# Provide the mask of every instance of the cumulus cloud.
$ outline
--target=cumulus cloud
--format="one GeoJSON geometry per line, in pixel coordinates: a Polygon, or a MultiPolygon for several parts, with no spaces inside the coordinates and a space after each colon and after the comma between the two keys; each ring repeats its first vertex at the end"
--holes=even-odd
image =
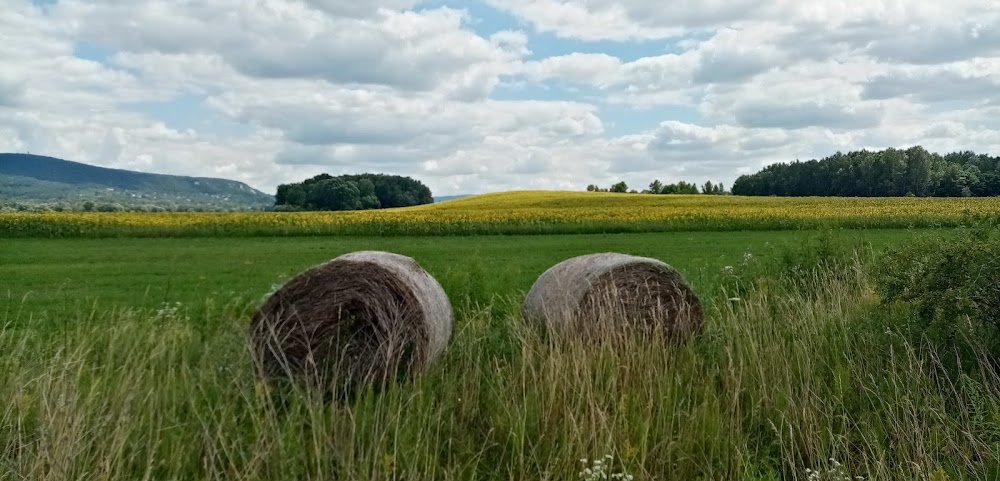
{"type": "Polygon", "coordinates": [[[579,188],[624,180],[639,188],[651,179],[726,182],[771,162],[825,156],[835,151],[921,144],[932,150],[974,150],[1000,154],[1000,33],[1000,10],[994,2],[899,0],[857,2],[849,0],[681,1],[666,7],[654,0],[487,0],[486,4],[522,20],[520,27],[496,23],[460,2],[312,0],[222,0],[210,2],[91,0],[63,0],[43,8],[27,0],[15,0],[0,11],[4,40],[0,47],[0,150],[44,153],[102,165],[170,173],[236,178],[265,190],[323,172],[381,171],[417,176],[442,195],[518,188],[579,188]],[[94,46],[107,55],[82,55],[85,46],[94,46]]]}
{"type": "Polygon", "coordinates": [[[342,17],[361,18],[373,16],[382,10],[388,10],[397,11],[406,10],[415,6],[418,2],[415,0],[391,0],[369,1],[345,0],[306,0],[306,3],[322,10],[334,16],[342,17]]]}
{"type": "Polygon", "coordinates": [[[560,36],[590,40],[609,39],[618,41],[665,38],[692,30],[701,29],[754,16],[763,16],[774,9],[766,3],[750,0],[683,0],[672,2],[666,9],[661,2],[653,0],[626,0],[622,1],[598,0],[487,0],[489,4],[506,11],[532,24],[538,31],[552,33],[560,36]]]}
{"type": "Polygon", "coordinates": [[[23,80],[17,79],[8,74],[0,74],[0,107],[14,107],[18,106],[26,90],[26,84],[23,80]]]}
{"type": "Polygon", "coordinates": [[[522,73],[533,81],[543,81],[551,79],[558,79],[565,82],[605,87],[619,81],[621,77],[620,70],[624,64],[616,57],[600,53],[571,53],[566,55],[551,57],[538,61],[528,63],[522,69],[522,73]]]}
{"type": "Polygon", "coordinates": [[[714,31],[720,27],[778,21],[786,25],[796,25],[804,33],[818,28],[836,35],[837,30],[858,33],[868,38],[878,35],[881,40],[898,39],[900,33],[911,39],[919,39],[929,32],[932,39],[944,32],[953,32],[947,37],[951,46],[980,45],[979,37],[988,40],[994,34],[985,32],[1000,14],[994,1],[958,0],[950,2],[929,2],[922,0],[877,0],[862,2],[847,0],[762,0],[685,0],[672,2],[667,9],[659,0],[486,0],[492,5],[528,22],[538,31],[585,40],[601,40],[664,39],[695,31],[714,31]]]}
{"type": "Polygon", "coordinates": [[[737,83],[749,80],[758,75],[802,59],[802,55],[784,48],[773,40],[790,30],[780,25],[762,24],[738,28],[722,28],[703,41],[696,42],[683,52],[643,57],[628,63],[610,55],[595,53],[573,53],[525,63],[523,70],[526,76],[535,80],[556,80],[569,84],[593,86],[608,91],[610,100],[638,105],[687,103],[692,101],[692,96],[701,95],[701,88],[709,85],[737,83]]]}
{"type": "Polygon", "coordinates": [[[886,99],[902,97],[928,103],[963,100],[975,103],[989,103],[1000,99],[1000,67],[1000,63],[996,64],[991,72],[988,66],[978,62],[979,66],[965,69],[952,66],[948,68],[922,68],[894,71],[874,77],[865,84],[863,94],[867,99],[886,99]]]}
{"type": "Polygon", "coordinates": [[[930,65],[973,58],[994,56],[1000,52],[1000,31],[995,27],[1000,19],[999,8],[995,6],[992,14],[987,14],[985,18],[973,18],[954,26],[935,26],[919,30],[908,35],[888,36],[872,42],[866,51],[881,59],[892,62],[930,65]]]}
{"type": "Polygon", "coordinates": [[[879,125],[882,119],[882,113],[875,107],[866,107],[860,108],[810,101],[782,105],[770,104],[753,104],[741,105],[735,112],[735,116],[740,125],[752,128],[772,128],[795,129],[811,127],[826,127],[834,129],[858,129],[869,128],[879,125]]]}
{"type": "Polygon", "coordinates": [[[340,84],[376,84],[405,90],[430,91],[448,83],[456,96],[469,98],[487,96],[500,75],[511,69],[522,53],[516,34],[500,35],[494,40],[477,35],[464,27],[465,11],[444,7],[418,12],[396,10],[412,2],[391,2],[387,5],[367,4],[363,2],[317,1],[302,3],[285,0],[227,0],[179,3],[167,0],[136,2],[62,0],[54,11],[55,16],[76,26],[76,34],[118,51],[127,53],[204,54],[218,56],[238,71],[250,77],[288,79],[314,78],[340,84]],[[117,28],[106,28],[110,22],[117,28]]]}
{"type": "Polygon", "coordinates": [[[765,165],[773,162],[822,157],[839,150],[850,150],[857,140],[849,133],[837,133],[823,127],[808,127],[791,131],[781,128],[759,127],[747,127],[729,124],[723,124],[707,127],[674,121],[667,121],[662,123],[654,132],[647,146],[652,158],[675,166],[682,171],[677,178],[690,180],[715,179],[731,183],[737,175],[755,172],[765,165]],[[717,173],[731,168],[733,175],[720,177],[717,173]]]}

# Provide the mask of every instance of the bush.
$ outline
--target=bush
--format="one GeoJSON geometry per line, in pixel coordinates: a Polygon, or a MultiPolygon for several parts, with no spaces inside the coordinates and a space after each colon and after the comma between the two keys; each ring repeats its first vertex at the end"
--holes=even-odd
{"type": "Polygon", "coordinates": [[[766,285],[781,291],[806,293],[821,290],[828,279],[825,274],[838,273],[841,277],[853,275],[854,268],[862,257],[866,258],[871,247],[866,243],[846,241],[832,229],[824,228],[801,238],[797,243],[789,245],[773,245],[767,242],[763,249],[754,252],[748,251],[736,262],[723,268],[724,289],[730,296],[745,297],[749,292],[766,285]]]}
{"type": "Polygon", "coordinates": [[[299,212],[305,210],[301,207],[296,205],[286,204],[281,204],[273,207],[273,212],[299,212]]]}
{"type": "Polygon", "coordinates": [[[955,238],[938,236],[920,239],[908,245],[888,250],[877,266],[878,289],[885,304],[901,306],[907,310],[905,327],[918,343],[929,343],[940,352],[954,352],[960,354],[963,360],[974,353],[974,343],[994,346],[1000,334],[1000,234],[989,228],[964,229],[955,238]]]}
{"type": "Polygon", "coordinates": [[[116,203],[106,203],[97,206],[96,209],[99,212],[121,212],[126,209],[120,204],[116,203]]]}

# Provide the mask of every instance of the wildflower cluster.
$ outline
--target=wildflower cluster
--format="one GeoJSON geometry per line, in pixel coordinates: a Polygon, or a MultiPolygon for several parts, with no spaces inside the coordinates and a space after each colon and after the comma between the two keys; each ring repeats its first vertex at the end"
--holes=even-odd
{"type": "Polygon", "coordinates": [[[808,469],[805,470],[808,481],[862,481],[866,478],[862,476],[856,476],[852,478],[844,466],[834,458],[830,457],[830,467],[827,471],[808,469]]]}
{"type": "Polygon", "coordinates": [[[632,481],[634,476],[624,471],[615,473],[611,467],[614,458],[610,455],[606,455],[602,458],[593,460],[592,463],[586,458],[579,460],[585,467],[578,474],[581,481],[619,480],[620,481],[632,481]]]}
{"type": "Polygon", "coordinates": [[[158,320],[185,320],[187,319],[182,313],[183,306],[181,302],[176,302],[172,303],[168,302],[164,302],[160,308],[155,311],[153,319],[158,320]]]}

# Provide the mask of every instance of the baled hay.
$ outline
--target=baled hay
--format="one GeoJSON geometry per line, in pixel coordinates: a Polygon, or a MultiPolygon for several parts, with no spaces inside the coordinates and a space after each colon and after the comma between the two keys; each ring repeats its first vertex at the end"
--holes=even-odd
{"type": "Polygon", "coordinates": [[[616,253],[598,253],[571,258],[554,266],[541,275],[528,293],[523,306],[523,316],[529,322],[543,326],[556,333],[571,333],[576,336],[593,337],[617,336],[630,331],[660,331],[669,338],[680,339],[699,334],[703,326],[703,313],[700,301],[676,270],[659,260],[616,253]]]}
{"type": "Polygon", "coordinates": [[[311,384],[329,387],[332,383],[348,388],[370,383],[382,383],[419,372],[435,360],[444,350],[451,336],[453,318],[451,304],[439,283],[410,257],[379,251],[359,251],[341,256],[299,274],[276,291],[257,311],[251,322],[252,347],[260,373],[269,378],[303,378],[311,384]]]}

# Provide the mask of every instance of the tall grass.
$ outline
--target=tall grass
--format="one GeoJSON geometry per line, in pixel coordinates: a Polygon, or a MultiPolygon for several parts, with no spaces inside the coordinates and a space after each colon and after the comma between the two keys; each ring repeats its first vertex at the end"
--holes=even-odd
{"type": "Polygon", "coordinates": [[[829,478],[831,470],[874,480],[921,479],[994,479],[1000,472],[1000,378],[987,362],[960,379],[943,378],[933,356],[914,350],[877,312],[863,267],[857,262],[844,268],[817,270],[779,288],[746,289],[736,301],[724,292],[712,299],[705,337],[675,349],[663,349],[661,341],[637,338],[622,344],[597,345],[549,338],[519,321],[516,299],[462,308],[446,357],[423,376],[379,393],[365,392],[346,403],[330,403],[296,386],[266,386],[255,379],[245,340],[247,311],[242,305],[206,313],[212,319],[188,319],[183,310],[90,312],[66,321],[62,329],[37,328],[9,311],[0,342],[0,479],[215,479],[224,480],[319,479],[512,479],[575,480],[597,458],[637,479],[807,479],[807,468],[829,478]]]}

